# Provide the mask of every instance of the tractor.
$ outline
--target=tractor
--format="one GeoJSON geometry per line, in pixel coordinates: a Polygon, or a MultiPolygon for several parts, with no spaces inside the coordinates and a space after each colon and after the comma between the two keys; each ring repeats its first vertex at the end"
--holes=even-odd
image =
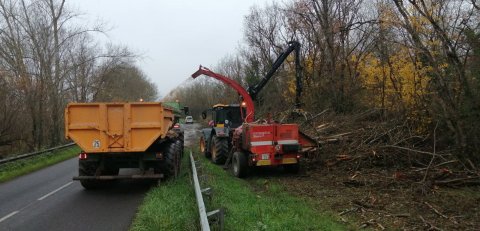
{"type": "Polygon", "coordinates": [[[242,125],[241,108],[239,104],[232,104],[228,105],[220,104],[216,104],[210,109],[202,112],[202,118],[206,119],[208,114],[210,114],[212,119],[209,123],[209,128],[202,129],[202,134],[200,140],[200,150],[207,158],[211,158],[212,162],[216,164],[224,164],[228,157],[228,153],[231,148],[232,137],[234,129],[242,125]]]}
{"type": "MultiPolygon", "coordinates": [[[[302,86],[301,66],[299,61],[300,45],[297,41],[289,42],[288,48],[279,56],[266,76],[255,85],[246,89],[232,79],[212,71],[202,66],[191,76],[195,78],[204,75],[217,79],[231,87],[240,95],[240,105],[215,105],[211,110],[213,120],[210,124],[211,128],[203,129],[200,141],[201,151],[215,163],[227,166],[231,164],[235,177],[245,177],[250,167],[271,166],[277,166],[282,165],[286,171],[294,173],[299,171],[302,154],[302,148],[313,147],[317,145],[312,139],[300,132],[297,124],[284,124],[278,123],[269,118],[255,121],[254,100],[291,52],[295,51],[296,77],[296,87],[295,112],[300,112],[300,101],[302,86]]],[[[206,111],[202,117],[206,119],[206,111]]]]}

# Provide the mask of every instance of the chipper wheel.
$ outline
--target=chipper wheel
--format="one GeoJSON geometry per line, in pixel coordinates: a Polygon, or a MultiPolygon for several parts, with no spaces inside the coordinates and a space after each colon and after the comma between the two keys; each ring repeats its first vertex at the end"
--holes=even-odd
{"type": "Polygon", "coordinates": [[[200,152],[207,158],[211,158],[211,153],[207,151],[205,138],[202,136],[201,135],[199,144],[200,148],[200,152]]]}
{"type": "Polygon", "coordinates": [[[168,143],[166,147],[165,146],[164,159],[161,165],[162,171],[164,174],[166,178],[172,177],[176,178],[178,176],[179,172],[179,168],[180,158],[178,150],[176,143],[172,142],[173,143],[168,143]]]}
{"type": "MultiPolygon", "coordinates": [[[[90,162],[79,160],[79,176],[94,176],[97,168],[98,164],[97,162],[90,162]]],[[[81,185],[87,190],[96,189],[100,188],[101,184],[98,180],[80,180],[81,185]]]]}
{"type": "Polygon", "coordinates": [[[247,175],[248,167],[247,158],[245,154],[241,152],[235,152],[233,155],[232,163],[233,173],[236,177],[241,178],[245,177],[247,175]]]}
{"type": "Polygon", "coordinates": [[[228,156],[228,146],[229,146],[228,142],[228,138],[221,138],[213,135],[212,140],[212,146],[211,150],[212,152],[211,154],[212,162],[216,164],[224,164],[228,156]]]}

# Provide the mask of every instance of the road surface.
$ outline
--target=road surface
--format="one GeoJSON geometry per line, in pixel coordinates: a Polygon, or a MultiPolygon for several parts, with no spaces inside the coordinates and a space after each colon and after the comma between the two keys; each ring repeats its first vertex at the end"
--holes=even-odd
{"type": "Polygon", "coordinates": [[[184,132],[184,143],[185,147],[194,147],[199,145],[199,139],[201,135],[201,125],[197,123],[193,123],[195,124],[182,124],[181,127],[184,132]]]}
{"type": "MultiPolygon", "coordinates": [[[[128,230],[138,207],[141,203],[145,194],[153,184],[149,182],[127,181],[119,181],[104,189],[92,191],[84,190],[78,181],[72,181],[72,177],[77,175],[78,169],[77,159],[74,158],[4,183],[0,184],[0,230],[20,230],[24,231],[33,230],[47,230],[51,231],[60,230],[68,230],[72,231],[79,230],[128,230]]],[[[199,131],[199,124],[181,125],[185,133],[185,146],[191,146],[196,145],[199,131]]],[[[121,174],[130,171],[134,170],[122,169],[121,174]]]]}
{"type": "MultiPolygon", "coordinates": [[[[4,183],[0,184],[0,231],[7,230],[20,230],[24,231],[35,230],[46,230],[50,231],[61,230],[78,231],[93,230],[128,230],[138,207],[142,202],[145,194],[152,186],[151,182],[127,181],[116,182],[106,189],[90,191],[84,190],[78,181],[72,181],[72,177],[78,174],[78,158],[74,158],[4,183]]],[[[197,145],[199,130],[199,124],[182,125],[185,135],[185,146],[197,145]]],[[[122,169],[120,174],[126,174],[129,169],[122,169]]]]}
{"type": "Polygon", "coordinates": [[[20,230],[24,231],[33,230],[47,230],[51,231],[58,230],[128,230],[136,212],[151,184],[147,182],[137,182],[127,181],[117,182],[107,189],[92,191],[85,191],[78,181],[72,181],[72,177],[77,175],[78,160],[74,158],[5,183],[0,184],[0,230],[20,230]]]}

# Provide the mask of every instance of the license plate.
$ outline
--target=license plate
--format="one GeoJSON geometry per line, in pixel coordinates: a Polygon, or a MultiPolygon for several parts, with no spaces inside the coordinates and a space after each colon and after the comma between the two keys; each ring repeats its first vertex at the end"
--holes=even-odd
{"type": "Polygon", "coordinates": [[[269,158],[269,154],[262,154],[261,157],[262,160],[268,160],[269,158]]]}

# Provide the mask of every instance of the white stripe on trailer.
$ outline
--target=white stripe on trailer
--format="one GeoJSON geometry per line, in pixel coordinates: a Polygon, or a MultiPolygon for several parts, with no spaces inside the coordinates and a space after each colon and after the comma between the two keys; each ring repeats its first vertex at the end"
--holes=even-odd
{"type": "Polygon", "coordinates": [[[298,140],[280,140],[279,139],[278,144],[286,145],[284,144],[299,144],[298,140]]]}
{"type": "Polygon", "coordinates": [[[273,145],[273,142],[271,141],[254,141],[256,142],[251,142],[251,146],[260,146],[273,145]]]}

